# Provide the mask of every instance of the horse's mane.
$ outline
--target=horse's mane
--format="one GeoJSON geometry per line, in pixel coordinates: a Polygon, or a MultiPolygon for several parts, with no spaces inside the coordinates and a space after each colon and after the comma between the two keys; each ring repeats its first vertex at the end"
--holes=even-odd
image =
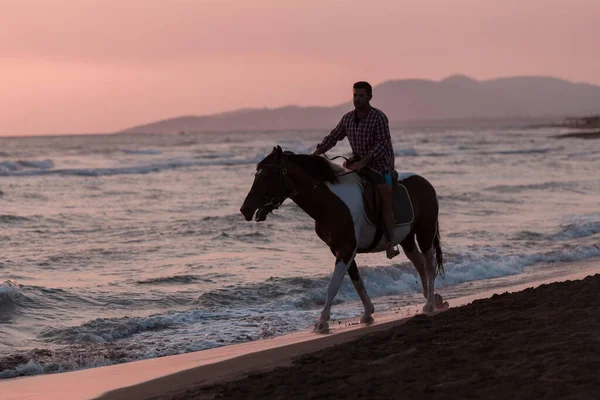
{"type": "MultiPolygon", "coordinates": [[[[344,168],[327,160],[325,157],[320,156],[301,154],[296,154],[290,151],[283,151],[284,156],[288,157],[314,179],[322,182],[339,183],[338,174],[346,172],[344,168]]],[[[271,154],[257,164],[257,169],[260,169],[264,165],[271,163],[274,154],[271,154]]]]}
{"type": "Polygon", "coordinates": [[[340,171],[337,165],[320,156],[300,154],[298,155],[290,151],[285,151],[284,155],[288,156],[292,161],[298,165],[313,178],[319,181],[334,183],[339,183],[338,174],[340,171]]]}

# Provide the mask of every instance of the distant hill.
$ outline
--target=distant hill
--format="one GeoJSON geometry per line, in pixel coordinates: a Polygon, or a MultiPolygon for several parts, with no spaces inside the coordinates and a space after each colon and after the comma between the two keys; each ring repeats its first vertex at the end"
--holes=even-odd
{"type": "MultiPolygon", "coordinates": [[[[410,79],[386,81],[374,87],[373,105],[383,110],[388,116],[392,125],[421,121],[454,120],[515,119],[523,120],[600,113],[600,86],[571,82],[551,77],[515,77],[478,81],[463,75],[455,75],[438,82],[427,80],[410,79]]],[[[353,109],[351,101],[336,106],[326,107],[307,107],[289,106],[271,109],[244,109],[204,116],[182,116],[150,123],[126,129],[122,133],[156,133],[288,130],[317,129],[331,129],[339,120],[342,114],[353,109]]]]}

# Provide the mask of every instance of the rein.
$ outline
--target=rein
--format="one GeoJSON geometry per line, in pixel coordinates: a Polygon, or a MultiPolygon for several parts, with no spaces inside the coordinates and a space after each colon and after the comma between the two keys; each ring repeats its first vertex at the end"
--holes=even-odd
{"type": "MultiPolygon", "coordinates": [[[[343,158],[347,163],[348,159],[348,158],[345,157],[340,155],[341,156],[336,156],[332,158],[327,157],[325,154],[323,154],[327,160],[331,161],[335,160],[339,158],[343,158]]],[[[349,170],[349,171],[340,174],[336,174],[336,177],[339,177],[347,175],[356,171],[352,170],[349,170]]]]}

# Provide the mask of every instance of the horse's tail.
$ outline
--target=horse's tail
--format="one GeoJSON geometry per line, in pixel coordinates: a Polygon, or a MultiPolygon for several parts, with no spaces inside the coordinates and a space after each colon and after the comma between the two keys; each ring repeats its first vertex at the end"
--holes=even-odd
{"type": "Polygon", "coordinates": [[[436,233],[434,237],[433,243],[435,251],[436,260],[437,266],[437,273],[443,278],[445,278],[445,272],[443,262],[444,261],[441,246],[441,240],[439,224],[439,216],[436,222],[436,233]]]}

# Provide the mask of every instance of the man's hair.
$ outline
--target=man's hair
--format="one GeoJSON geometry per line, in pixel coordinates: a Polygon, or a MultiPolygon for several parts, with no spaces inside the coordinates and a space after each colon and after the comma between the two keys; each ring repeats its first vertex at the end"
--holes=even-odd
{"type": "Polygon", "coordinates": [[[360,81],[355,83],[354,82],[353,89],[366,89],[368,95],[371,96],[372,96],[372,87],[368,82],[364,81],[360,81]]]}

